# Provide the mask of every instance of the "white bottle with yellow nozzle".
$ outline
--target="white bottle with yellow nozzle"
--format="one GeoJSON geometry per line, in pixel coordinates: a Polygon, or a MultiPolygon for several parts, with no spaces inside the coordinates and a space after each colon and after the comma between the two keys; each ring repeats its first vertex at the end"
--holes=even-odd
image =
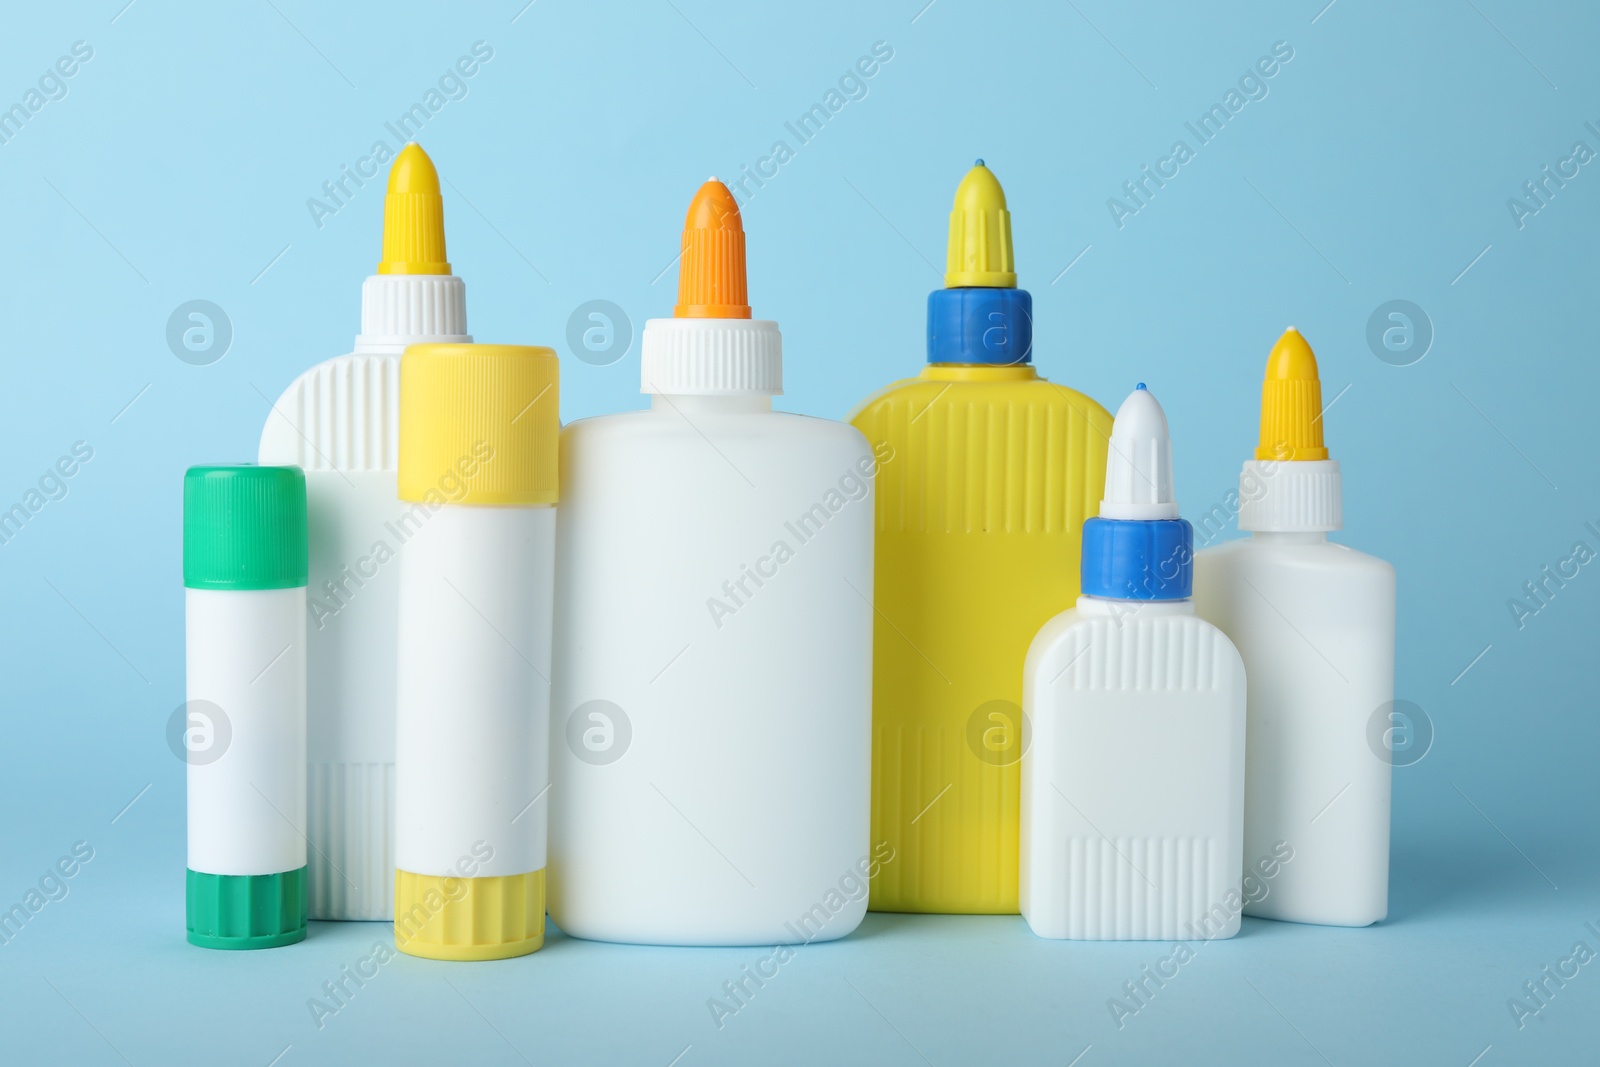
{"type": "Polygon", "coordinates": [[[446,257],[439,179],[430,159],[417,144],[407,144],[393,161],[386,194],[382,262],[362,286],[361,330],[352,353],[318,364],[293,381],[269,413],[258,450],[261,464],[299,464],[306,472],[310,537],[308,607],[308,810],[310,918],[384,921],[392,917],[394,766],[396,563],[420,521],[396,504],[397,426],[400,354],[408,343],[468,341],[464,282],[451,274],[446,257]]]}
{"type": "Polygon", "coordinates": [[[1263,882],[1266,892],[1244,906],[1246,915],[1311,923],[1363,927],[1387,915],[1391,772],[1389,733],[1393,694],[1396,580],[1391,564],[1327,540],[1342,524],[1341,473],[1324,444],[1320,380],[1315,355],[1293,327],[1280,338],[1269,357],[1263,391],[1260,444],[1240,475],[1239,527],[1252,536],[1206,549],[1196,558],[1194,593],[1198,612],[1229,635],[1243,657],[1250,678],[1244,828],[1246,873],[1276,850],[1292,849],[1292,860],[1263,882]]]}
{"type": "Polygon", "coordinates": [[[556,354],[549,348],[463,344],[410,346],[402,359],[398,491],[419,528],[400,558],[396,743],[396,823],[395,942],[407,954],[445,960],[498,959],[530,953],[543,945],[547,811],[549,690],[558,474],[558,375],[556,354]]]}

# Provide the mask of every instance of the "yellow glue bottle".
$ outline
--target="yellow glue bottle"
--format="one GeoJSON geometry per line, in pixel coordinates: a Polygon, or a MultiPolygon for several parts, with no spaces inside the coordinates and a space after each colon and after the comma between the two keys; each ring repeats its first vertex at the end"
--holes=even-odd
{"type": "Polygon", "coordinates": [[[918,377],[894,383],[866,400],[850,419],[878,451],[873,700],[872,840],[893,846],[897,860],[884,866],[871,888],[870,908],[881,911],[1009,914],[1018,912],[1020,761],[1030,732],[1021,711],[1023,661],[1032,639],[1044,622],[1073,605],[1078,595],[1082,522],[1096,514],[1104,482],[1111,415],[1090,397],[1040,377],[1032,365],[1031,295],[1017,288],[1009,216],[1001,184],[980,159],[960,183],[951,212],[945,288],[929,294],[927,365],[918,377]]]}

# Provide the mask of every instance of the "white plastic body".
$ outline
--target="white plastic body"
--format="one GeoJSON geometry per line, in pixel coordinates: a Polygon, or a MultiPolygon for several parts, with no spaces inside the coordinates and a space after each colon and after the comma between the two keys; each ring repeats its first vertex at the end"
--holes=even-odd
{"type": "Polygon", "coordinates": [[[306,589],[298,588],[246,591],[186,589],[186,633],[188,869],[201,873],[221,875],[264,875],[296,870],[306,865],[306,589]]]}
{"type": "MultiPolygon", "coordinates": [[[[1250,679],[1244,853],[1252,860],[1283,840],[1294,849],[1294,857],[1273,880],[1265,898],[1246,907],[1249,915],[1308,923],[1361,926],[1386,918],[1390,827],[1391,766],[1388,748],[1373,742],[1373,720],[1393,698],[1395,618],[1395,572],[1389,563],[1328,541],[1323,533],[1259,533],[1197,553],[1194,588],[1197,611],[1229,635],[1242,655],[1250,679]]],[[[1389,724],[1385,717],[1376,736],[1381,740],[1389,724]]]]}
{"type": "MultiPolygon", "coordinates": [[[[546,861],[549,689],[556,524],[554,507],[479,507],[439,504],[419,526],[400,559],[396,745],[396,865],[405,872],[433,876],[459,875],[463,859],[478,859],[476,877],[519,875],[543,869],[546,861]]],[[[427,513],[429,504],[410,505],[427,513]]]]}
{"type": "Polygon", "coordinates": [[[843,937],[857,927],[866,910],[869,849],[874,454],[859,431],[839,423],[770,411],[770,397],[656,395],[651,410],[577,421],[563,430],[552,747],[551,919],[569,935],[606,941],[709,946],[790,944],[843,937]]]}
{"type": "Polygon", "coordinates": [[[1022,759],[1020,911],[1038,937],[1085,940],[1196,940],[1232,937],[1240,927],[1245,739],[1245,671],[1239,655],[1221,631],[1196,616],[1189,601],[1151,602],[1112,601],[1083,596],[1076,607],[1047,622],[1029,649],[1024,668],[1024,709],[1033,734],[1022,759]]]}
{"type": "Polygon", "coordinates": [[[411,509],[396,499],[400,354],[409,343],[466,341],[463,282],[450,275],[373,275],[363,285],[362,331],[352,353],[316,365],[294,380],[268,414],[258,451],[261,464],[296,464],[305,468],[309,535],[308,662],[309,915],[311,919],[393,920],[396,621],[398,607],[398,558],[410,533],[401,519],[411,509]]]}

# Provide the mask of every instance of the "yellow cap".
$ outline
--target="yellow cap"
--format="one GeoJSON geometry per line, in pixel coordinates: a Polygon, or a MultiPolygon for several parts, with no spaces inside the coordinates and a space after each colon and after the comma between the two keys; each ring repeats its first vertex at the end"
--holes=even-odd
{"type": "Polygon", "coordinates": [[[442,200],[437,172],[431,159],[415,142],[407,144],[396,157],[390,171],[385,202],[382,257],[377,269],[378,274],[448,275],[452,271],[446,255],[442,200]]]}
{"type": "Polygon", "coordinates": [[[1290,327],[1277,341],[1268,359],[1263,387],[1259,444],[1255,454],[1256,460],[1325,461],[1329,455],[1323,441],[1321,390],[1317,363],[1311,347],[1294,327],[1290,327]]]}
{"type": "Polygon", "coordinates": [[[1015,288],[1017,283],[1011,237],[1011,226],[1004,190],[980,158],[958,186],[950,219],[945,284],[947,288],[973,287],[1015,288]]]}
{"type": "Polygon", "coordinates": [[[457,343],[409,345],[401,361],[398,474],[399,497],[404,501],[469,505],[534,505],[558,502],[558,359],[553,349],[542,347],[457,343]]]}
{"type": "Polygon", "coordinates": [[[471,878],[421,875],[396,869],[395,882],[395,915],[394,932],[396,948],[410,955],[437,960],[470,961],[502,959],[529,954],[542,947],[544,940],[545,890],[544,870],[516,875],[471,878]]]}

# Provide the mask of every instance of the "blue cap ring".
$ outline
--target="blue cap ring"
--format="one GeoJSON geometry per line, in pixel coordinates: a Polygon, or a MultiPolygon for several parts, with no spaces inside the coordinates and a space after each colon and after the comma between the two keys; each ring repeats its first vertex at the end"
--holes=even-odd
{"type": "Polygon", "coordinates": [[[933,290],[928,301],[927,358],[929,363],[1008,365],[1031,364],[1032,328],[1032,295],[1021,289],[968,287],[933,290]]]}
{"type": "Polygon", "coordinates": [[[1082,534],[1081,592],[1086,595],[1110,599],[1133,600],[1182,600],[1192,596],[1193,530],[1190,523],[1184,519],[1124,520],[1095,517],[1085,521],[1082,534]]]}

